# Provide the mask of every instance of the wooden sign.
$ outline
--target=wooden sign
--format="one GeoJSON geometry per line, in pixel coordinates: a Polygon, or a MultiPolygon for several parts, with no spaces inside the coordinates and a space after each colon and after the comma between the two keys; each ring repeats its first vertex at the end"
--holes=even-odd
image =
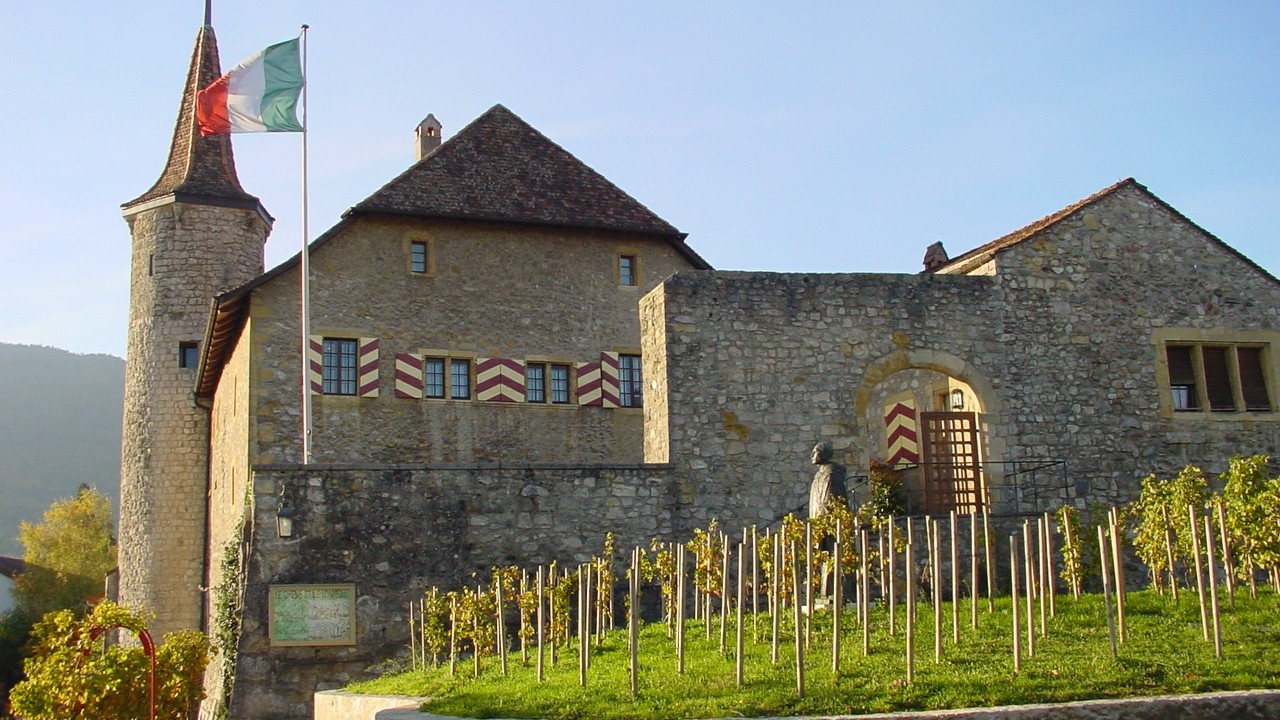
{"type": "Polygon", "coordinates": [[[271,645],[276,647],[356,645],[355,584],[312,585],[272,585],[269,589],[269,635],[271,645]]]}

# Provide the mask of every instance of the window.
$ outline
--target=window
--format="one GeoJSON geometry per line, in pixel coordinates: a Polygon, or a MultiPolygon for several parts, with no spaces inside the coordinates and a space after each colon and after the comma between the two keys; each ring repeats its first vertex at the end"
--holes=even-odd
{"type": "Polygon", "coordinates": [[[424,395],[428,398],[444,399],[445,395],[445,358],[425,358],[424,365],[424,395]]]}
{"type": "Polygon", "coordinates": [[[625,407],[642,407],[641,356],[622,354],[619,358],[619,386],[620,406],[625,407]]]}
{"type": "Polygon", "coordinates": [[[457,400],[466,400],[471,398],[471,361],[466,359],[450,359],[450,398],[457,400]]]}
{"type": "Polygon", "coordinates": [[[355,395],[357,382],[357,340],[340,338],[324,338],[322,356],[322,393],[328,395],[355,395]]]}
{"type": "Polygon", "coordinates": [[[1165,346],[1171,406],[1177,412],[1200,412],[1206,409],[1211,412],[1272,412],[1274,408],[1266,379],[1267,356],[1268,348],[1264,345],[1209,343],[1170,343],[1165,346]]]}
{"type": "Polygon", "coordinates": [[[198,343],[194,342],[179,342],[179,368],[195,369],[199,362],[198,343]]]}
{"type": "Polygon", "coordinates": [[[414,273],[428,273],[428,247],[426,242],[415,241],[410,243],[410,270],[414,273]]]}
{"type": "Polygon", "coordinates": [[[526,402],[534,403],[568,404],[570,399],[570,364],[529,362],[526,365],[526,402]]]}
{"type": "Polygon", "coordinates": [[[626,286],[633,286],[637,285],[638,268],[637,263],[637,257],[634,255],[620,255],[618,258],[618,279],[619,285],[626,286]]]}

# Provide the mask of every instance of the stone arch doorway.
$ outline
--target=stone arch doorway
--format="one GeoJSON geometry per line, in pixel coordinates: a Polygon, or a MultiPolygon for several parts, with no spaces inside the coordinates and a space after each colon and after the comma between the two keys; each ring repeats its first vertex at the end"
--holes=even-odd
{"type": "Polygon", "coordinates": [[[904,498],[910,514],[946,514],[953,510],[963,514],[988,508],[992,486],[1002,483],[999,461],[1003,453],[1003,444],[992,430],[999,402],[987,381],[955,356],[935,351],[912,352],[904,349],[871,365],[857,394],[857,415],[863,427],[860,451],[876,466],[876,471],[888,473],[902,483],[904,498]]]}

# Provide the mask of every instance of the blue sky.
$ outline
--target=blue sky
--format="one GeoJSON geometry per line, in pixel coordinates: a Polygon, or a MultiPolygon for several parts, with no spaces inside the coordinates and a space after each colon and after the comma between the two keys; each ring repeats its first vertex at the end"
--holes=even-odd
{"type": "MultiPolygon", "coordinates": [[[[1272,273],[1280,268],[1280,3],[1006,2],[838,2],[454,3],[218,0],[213,15],[225,69],[252,52],[309,26],[311,234],[316,235],[413,161],[412,129],[429,112],[443,122],[446,139],[493,104],[502,103],[682,230],[693,246],[718,269],[917,272],[926,245],[941,240],[953,255],[998,237],[1129,175],[1272,273]]],[[[5,4],[0,10],[0,95],[6,98],[0,174],[0,340],[123,355],[127,319],[129,236],[118,206],[149,188],[164,163],[187,63],[202,16],[201,0],[139,0],[128,4],[71,1],[5,4]]],[[[234,140],[240,179],[278,219],[267,249],[268,268],[295,253],[301,242],[299,135],[237,135],[234,140]]]]}

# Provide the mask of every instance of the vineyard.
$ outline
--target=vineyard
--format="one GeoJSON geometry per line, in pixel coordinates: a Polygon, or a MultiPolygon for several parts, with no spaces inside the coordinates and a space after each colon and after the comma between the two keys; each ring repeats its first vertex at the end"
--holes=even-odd
{"type": "Polygon", "coordinates": [[[410,608],[410,669],[352,689],[429,696],[432,712],[476,716],[660,718],[865,712],[1280,686],[1280,636],[1273,623],[1280,606],[1280,479],[1266,478],[1267,457],[1234,458],[1216,495],[1201,470],[1190,466],[1172,480],[1146,479],[1138,501],[1119,508],[1061,509],[1020,520],[1016,532],[996,532],[997,519],[978,513],[928,518],[877,517],[867,507],[854,514],[843,508],[809,522],[789,516],[774,528],[746,528],[730,537],[714,520],[685,543],[653,542],[620,555],[610,534],[598,557],[575,567],[499,568],[469,588],[430,591],[410,608]]]}

